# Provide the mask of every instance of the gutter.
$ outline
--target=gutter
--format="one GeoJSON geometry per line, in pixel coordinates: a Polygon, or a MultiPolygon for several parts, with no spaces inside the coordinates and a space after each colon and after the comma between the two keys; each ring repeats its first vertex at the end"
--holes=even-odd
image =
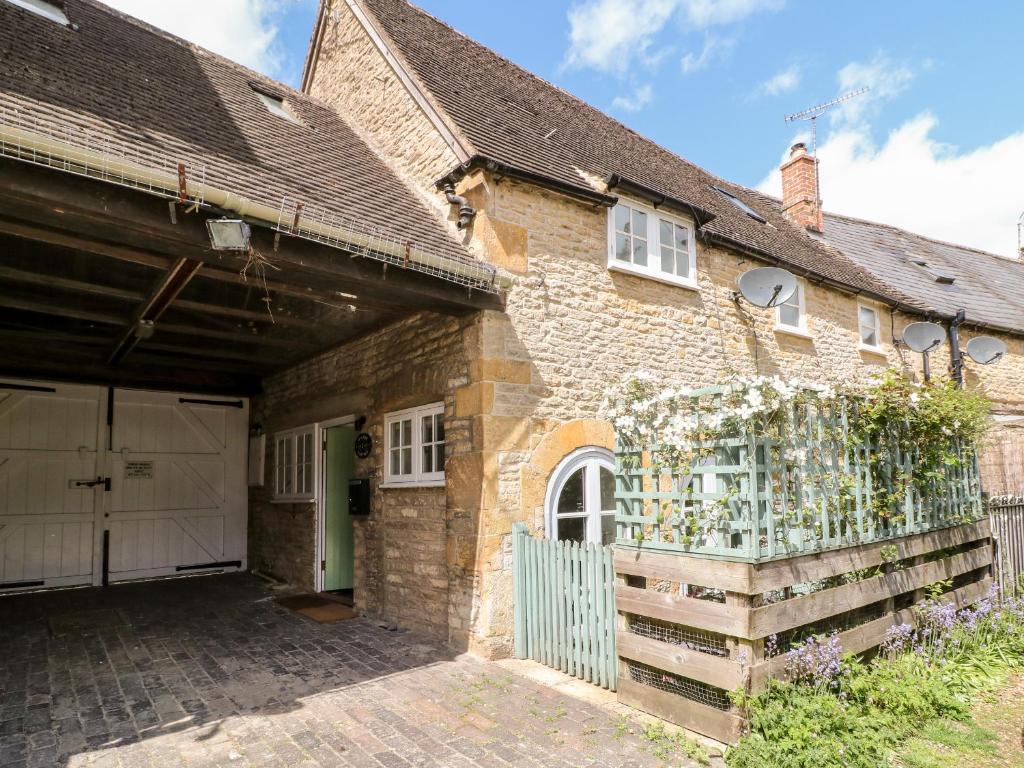
{"type": "Polygon", "coordinates": [[[690,213],[696,221],[698,227],[702,227],[712,221],[716,216],[712,213],[696,206],[689,202],[681,199],[665,195],[650,188],[625,178],[614,172],[605,179],[609,190],[621,188],[628,193],[632,193],[648,199],[655,208],[667,203],[690,213]]]}
{"type": "Polygon", "coordinates": [[[617,196],[603,194],[581,186],[577,186],[555,180],[543,175],[517,168],[489,158],[483,155],[477,154],[455,168],[445,176],[435,182],[435,186],[442,191],[446,185],[453,184],[466,176],[475,169],[483,169],[499,175],[533,184],[554,190],[574,199],[593,204],[612,206],[618,202],[617,196]]]}
{"type": "MultiPolygon", "coordinates": [[[[0,147],[7,145],[18,149],[9,156],[59,170],[63,167],[85,169],[84,175],[101,179],[111,176],[137,184],[142,191],[147,187],[179,190],[181,183],[177,175],[123,161],[105,154],[25,129],[0,124],[0,147]],[[47,162],[39,162],[41,155],[47,162]],[[93,168],[97,173],[88,173],[93,168]]],[[[495,267],[484,262],[464,263],[412,247],[401,247],[344,227],[329,225],[315,220],[299,218],[303,228],[317,236],[354,245],[463,277],[479,280],[479,269],[491,271],[493,285],[503,290],[514,284],[509,276],[500,274],[495,267]]],[[[281,209],[263,204],[232,192],[203,183],[185,181],[184,191],[187,196],[277,230],[280,224],[281,209]]]]}

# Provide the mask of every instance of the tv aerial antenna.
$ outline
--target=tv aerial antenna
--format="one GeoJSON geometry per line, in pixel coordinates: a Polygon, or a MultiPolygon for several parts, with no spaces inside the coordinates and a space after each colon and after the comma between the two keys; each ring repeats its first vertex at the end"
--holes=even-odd
{"type": "Polygon", "coordinates": [[[847,93],[827,102],[813,106],[809,108],[793,114],[785,116],[785,122],[793,122],[801,120],[808,120],[811,124],[812,156],[816,158],[816,124],[817,118],[822,116],[834,107],[869,91],[870,87],[866,86],[847,93]]]}

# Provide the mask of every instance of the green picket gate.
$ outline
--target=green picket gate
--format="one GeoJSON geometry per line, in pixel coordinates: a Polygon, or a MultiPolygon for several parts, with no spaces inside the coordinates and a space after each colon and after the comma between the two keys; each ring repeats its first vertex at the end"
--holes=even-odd
{"type": "Polygon", "coordinates": [[[617,660],[615,645],[616,615],[614,597],[613,547],[535,538],[529,535],[526,525],[518,522],[513,529],[514,649],[517,658],[528,658],[597,685],[614,691],[616,686],[617,660]]]}

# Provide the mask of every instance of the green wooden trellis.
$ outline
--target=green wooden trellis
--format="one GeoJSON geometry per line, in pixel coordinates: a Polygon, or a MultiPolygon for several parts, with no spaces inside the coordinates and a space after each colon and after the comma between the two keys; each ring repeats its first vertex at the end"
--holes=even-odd
{"type": "Polygon", "coordinates": [[[528,658],[613,691],[616,687],[617,661],[615,646],[616,612],[614,598],[614,569],[611,546],[531,538],[525,524],[518,523],[513,526],[514,636],[514,651],[517,658],[528,658]]]}
{"type": "MultiPolygon", "coordinates": [[[[694,446],[698,458],[688,467],[676,469],[654,466],[657,444],[640,449],[616,445],[617,545],[755,562],[899,537],[978,520],[984,515],[975,452],[958,445],[959,461],[922,485],[902,480],[912,474],[918,458],[915,451],[901,451],[897,437],[901,425],[895,423],[879,445],[851,442],[849,409],[857,407],[855,401],[821,402],[812,398],[783,410],[785,442],[758,432],[750,421],[732,433],[694,446]],[[878,515],[877,500],[897,498],[878,515]],[[873,454],[887,456],[880,466],[870,461],[873,454]]],[[[726,389],[713,387],[693,391],[692,398],[709,398],[713,409],[726,389]]]]}

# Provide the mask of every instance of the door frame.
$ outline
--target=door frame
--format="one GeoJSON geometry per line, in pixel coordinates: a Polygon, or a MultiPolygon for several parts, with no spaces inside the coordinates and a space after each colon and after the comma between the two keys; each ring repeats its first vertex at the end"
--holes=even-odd
{"type": "Polygon", "coordinates": [[[354,413],[343,416],[315,423],[314,439],[318,476],[316,492],[316,536],[315,555],[313,564],[314,578],[314,592],[318,593],[323,591],[325,573],[320,564],[324,561],[325,545],[326,515],[326,431],[332,427],[353,426],[357,418],[354,413]]]}

